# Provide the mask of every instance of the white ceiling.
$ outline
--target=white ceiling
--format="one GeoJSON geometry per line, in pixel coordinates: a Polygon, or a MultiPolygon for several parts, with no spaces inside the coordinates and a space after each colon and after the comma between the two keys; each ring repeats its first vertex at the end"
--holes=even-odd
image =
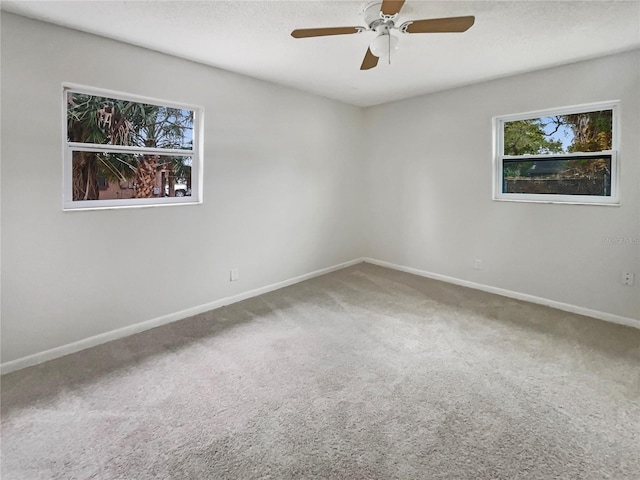
{"type": "Polygon", "coordinates": [[[377,68],[367,71],[358,70],[374,33],[299,39],[291,38],[290,31],[299,28],[364,25],[360,12],[367,1],[307,1],[303,0],[221,1],[24,1],[2,0],[2,10],[112,38],[360,106],[368,106],[481,81],[628,50],[640,47],[640,1],[427,1],[407,0],[397,23],[412,19],[475,15],[475,25],[465,33],[433,34],[400,34],[399,50],[391,59],[391,66],[381,60],[377,68]]]}

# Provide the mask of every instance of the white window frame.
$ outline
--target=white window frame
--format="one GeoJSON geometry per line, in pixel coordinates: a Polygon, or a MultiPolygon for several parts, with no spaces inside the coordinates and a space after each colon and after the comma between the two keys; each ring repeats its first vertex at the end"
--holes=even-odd
{"type": "Polygon", "coordinates": [[[63,210],[68,211],[147,207],[202,204],[203,200],[203,132],[204,110],[201,106],[179,103],[115,91],[69,83],[62,83],[62,92],[63,120],[62,124],[63,146],[63,210]],[[109,145],[69,142],[67,132],[67,92],[99,96],[168,107],[189,110],[194,112],[193,126],[193,146],[191,150],[140,147],[136,146],[109,145]],[[182,197],[166,197],[73,201],[72,192],[72,157],[74,151],[88,151],[110,153],[121,153],[184,156],[192,158],[191,175],[191,195],[182,197]]]}
{"type": "Polygon", "coordinates": [[[493,117],[493,136],[494,140],[493,171],[493,200],[502,201],[569,204],[600,205],[620,206],[619,181],[619,100],[540,110],[517,114],[493,117]],[[505,122],[534,119],[542,117],[565,115],[597,111],[612,110],[612,149],[607,151],[563,154],[548,154],[517,156],[504,155],[504,126],[505,122]],[[504,160],[516,160],[524,158],[531,159],[555,159],[598,156],[596,155],[611,156],[611,196],[574,195],[503,193],[503,170],[504,160]]]}

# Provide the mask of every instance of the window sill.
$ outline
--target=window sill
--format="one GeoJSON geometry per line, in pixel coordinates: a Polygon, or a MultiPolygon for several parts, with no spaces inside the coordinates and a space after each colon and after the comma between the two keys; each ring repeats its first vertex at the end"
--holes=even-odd
{"type": "Polygon", "coordinates": [[[62,211],[69,212],[80,212],[84,211],[107,210],[133,209],[166,207],[202,205],[202,200],[198,201],[194,199],[193,201],[188,201],[165,203],[156,203],[138,204],[134,205],[130,204],[126,205],[102,205],[80,206],[64,206],[62,211]]]}
{"type": "Polygon", "coordinates": [[[581,205],[594,206],[617,207],[622,206],[619,201],[606,202],[579,200],[564,200],[542,199],[533,199],[511,198],[499,198],[495,197],[491,200],[502,202],[529,203],[555,204],[562,205],[581,205]]]}

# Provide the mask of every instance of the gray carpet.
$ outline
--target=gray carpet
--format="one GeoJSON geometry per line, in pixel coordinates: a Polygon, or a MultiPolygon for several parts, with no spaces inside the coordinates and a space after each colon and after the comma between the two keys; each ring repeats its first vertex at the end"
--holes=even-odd
{"type": "Polygon", "coordinates": [[[474,479],[638,479],[640,475],[640,331],[365,264],[360,265],[2,377],[2,479],[474,479]]]}

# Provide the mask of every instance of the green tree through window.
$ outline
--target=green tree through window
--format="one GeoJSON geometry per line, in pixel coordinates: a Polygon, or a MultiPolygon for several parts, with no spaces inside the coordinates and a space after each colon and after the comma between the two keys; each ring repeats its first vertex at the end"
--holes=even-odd
{"type": "MultiPolygon", "coordinates": [[[[157,149],[193,150],[193,130],[194,112],[190,110],[105,97],[69,91],[67,95],[67,141],[84,144],[138,147],[157,149]]],[[[170,196],[173,196],[174,181],[183,181],[191,189],[191,156],[149,153],[136,154],[114,151],[105,152],[78,150],[73,152],[72,181],[72,200],[99,200],[98,178],[102,177],[115,182],[132,182],[135,186],[135,198],[149,198],[158,194],[156,176],[159,171],[165,172],[170,196]]]]}
{"type": "Polygon", "coordinates": [[[604,203],[615,203],[617,199],[617,153],[614,146],[614,122],[615,104],[602,104],[590,111],[581,111],[576,107],[567,108],[564,113],[561,109],[538,116],[515,115],[497,119],[501,143],[497,148],[499,157],[496,165],[500,168],[496,184],[500,189],[494,193],[495,198],[517,198],[512,196],[502,196],[516,194],[529,196],[525,199],[536,200],[530,195],[556,195],[543,200],[555,200],[562,196],[569,202],[569,196],[581,195],[589,203],[602,203],[597,197],[616,197],[604,203]]]}

